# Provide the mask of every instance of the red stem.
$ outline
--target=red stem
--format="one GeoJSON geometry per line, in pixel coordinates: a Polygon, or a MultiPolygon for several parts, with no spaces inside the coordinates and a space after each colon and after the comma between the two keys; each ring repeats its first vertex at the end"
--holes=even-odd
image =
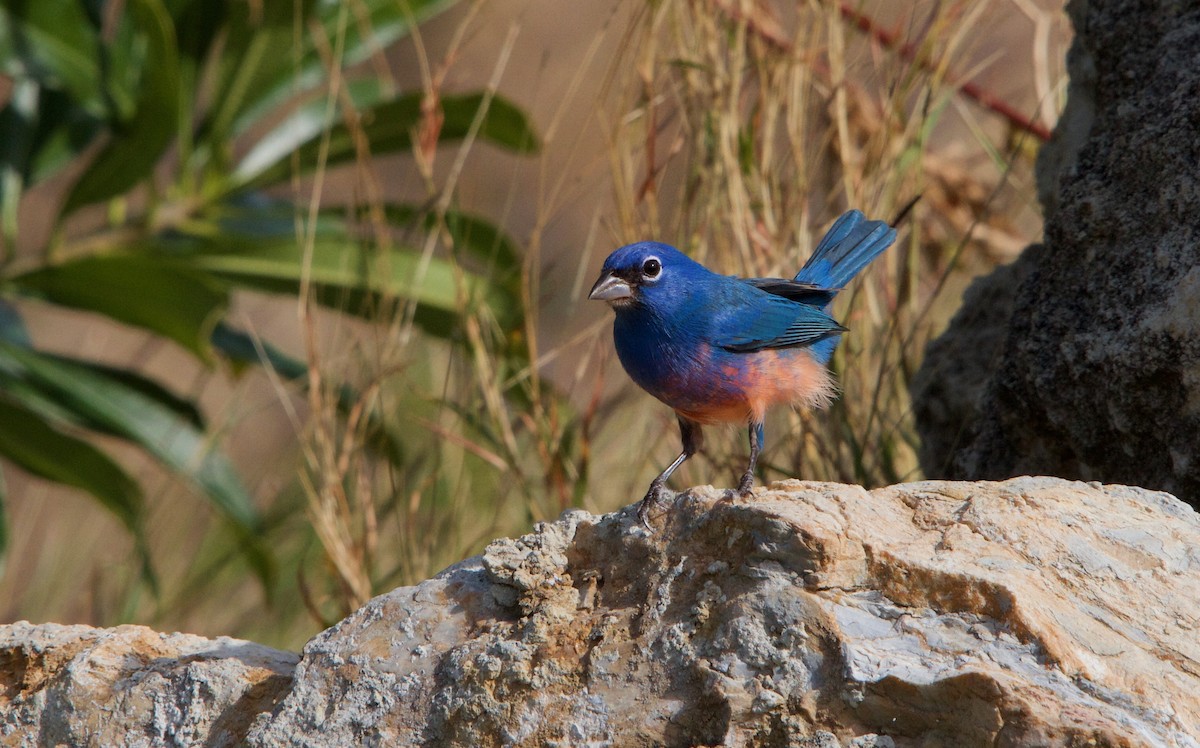
{"type": "MultiPolygon", "coordinates": [[[[967,97],[987,109],[1003,117],[1013,125],[1033,135],[1044,142],[1052,136],[1049,128],[1021,112],[1011,105],[972,81],[961,81],[950,75],[945,78],[949,84],[956,87],[967,97]]],[[[932,65],[926,60],[919,57],[913,44],[901,41],[898,33],[881,28],[869,17],[860,13],[845,3],[840,3],[839,7],[842,16],[884,47],[895,50],[901,58],[927,71],[932,70],[932,65]]]]}
{"type": "MultiPolygon", "coordinates": [[[[969,99],[1004,118],[1012,125],[1033,135],[1043,142],[1049,139],[1051,135],[1049,128],[1018,110],[978,84],[971,81],[962,81],[948,74],[945,80],[969,99]]],[[[894,50],[903,59],[927,71],[933,71],[931,63],[918,55],[916,46],[911,43],[902,41],[899,33],[879,27],[873,19],[859,12],[846,3],[840,3],[839,8],[842,16],[882,46],[894,50]]],[[[715,0],[715,5],[727,15],[737,21],[745,22],[749,30],[771,45],[784,52],[792,52],[793,46],[775,26],[746,14],[727,0],[715,0]]]]}

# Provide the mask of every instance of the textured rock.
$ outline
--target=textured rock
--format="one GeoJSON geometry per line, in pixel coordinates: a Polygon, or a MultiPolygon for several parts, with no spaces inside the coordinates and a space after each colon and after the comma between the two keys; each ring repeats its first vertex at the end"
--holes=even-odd
{"type": "Polygon", "coordinates": [[[1200,746],[1200,517],[1167,493],[1026,477],[1001,483],[923,482],[870,491],[837,484],[786,482],[732,503],[717,489],[693,489],[653,518],[653,534],[638,526],[632,508],[599,518],[577,510],[516,540],[502,540],[428,581],[384,594],[308,643],[301,658],[240,641],[158,634],[137,626],[108,630],[23,623],[0,627],[0,745],[184,746],[619,746],[696,745],[888,748],[915,746],[1200,746]]]}
{"type": "Polygon", "coordinates": [[[241,745],[253,719],[274,706],[287,689],[298,656],[244,641],[226,638],[210,639],[183,634],[161,634],[136,625],[104,630],[85,626],[35,625],[21,622],[0,627],[0,744],[7,746],[208,746],[212,748],[241,745]]]}
{"type": "Polygon", "coordinates": [[[257,722],[248,742],[255,746],[394,745],[677,745],[1196,746],[1200,731],[1200,523],[1193,511],[1167,494],[1046,479],[1019,479],[995,484],[924,482],[871,491],[834,484],[788,482],[745,503],[721,501],[722,491],[696,489],[657,519],[653,535],[639,529],[630,510],[598,518],[577,511],[518,540],[504,540],[427,582],[381,596],[307,645],[291,691],[272,716],[257,722]]]}
{"type": "Polygon", "coordinates": [[[963,303],[947,330],[927,347],[923,363],[911,383],[914,416],[921,435],[919,458],[923,472],[928,476],[944,476],[953,474],[952,465],[955,454],[975,441],[980,420],[979,410],[991,376],[999,366],[1008,332],[1016,290],[1036,265],[1041,245],[1030,247],[1015,261],[973,282],[964,295],[963,303]]]}
{"type": "Polygon", "coordinates": [[[943,341],[931,348],[914,397],[925,449],[921,461],[927,475],[975,479],[1039,473],[1134,484],[1169,490],[1192,504],[1200,503],[1200,222],[1200,20],[1200,6],[1168,0],[1073,0],[1068,7],[1077,34],[1069,58],[1071,81],[1067,110],[1039,159],[1039,190],[1046,218],[1044,245],[1018,272],[1001,271],[967,302],[943,341]],[[1012,307],[1007,320],[997,325],[995,305],[1012,307]]]}

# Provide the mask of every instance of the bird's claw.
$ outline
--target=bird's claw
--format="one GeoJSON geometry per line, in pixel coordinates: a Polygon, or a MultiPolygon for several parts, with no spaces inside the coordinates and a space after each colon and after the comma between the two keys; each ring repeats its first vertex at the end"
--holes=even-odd
{"type": "Polygon", "coordinates": [[[737,491],[737,495],[742,498],[750,497],[754,484],[754,477],[752,473],[746,472],[741,479],[737,491]]]}
{"type": "Polygon", "coordinates": [[[637,511],[637,516],[640,524],[644,526],[647,530],[652,530],[648,520],[650,510],[657,504],[663,500],[666,489],[661,485],[653,482],[648,491],[639,504],[637,511]]]}

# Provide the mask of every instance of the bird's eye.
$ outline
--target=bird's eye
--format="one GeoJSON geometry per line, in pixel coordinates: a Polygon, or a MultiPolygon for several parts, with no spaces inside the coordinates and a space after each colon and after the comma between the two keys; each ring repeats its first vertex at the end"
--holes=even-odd
{"type": "Polygon", "coordinates": [[[661,262],[656,258],[649,258],[643,263],[642,270],[643,274],[648,278],[655,278],[661,273],[661,262]]]}

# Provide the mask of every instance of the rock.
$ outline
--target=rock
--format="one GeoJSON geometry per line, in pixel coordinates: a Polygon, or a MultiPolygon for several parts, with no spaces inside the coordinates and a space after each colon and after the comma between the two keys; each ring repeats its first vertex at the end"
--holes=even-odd
{"type": "Polygon", "coordinates": [[[919,457],[923,472],[930,476],[952,475],[953,456],[976,439],[980,418],[979,410],[991,377],[998,367],[1005,346],[1016,290],[1036,265],[1040,245],[1027,248],[1017,260],[975,280],[965,293],[962,305],[944,333],[928,345],[922,365],[914,377],[910,388],[915,422],[921,437],[919,457]]]}
{"type": "Polygon", "coordinates": [[[398,745],[722,745],[889,746],[1198,745],[1200,725],[1200,518],[1168,494],[1047,479],[1019,479],[997,484],[926,482],[875,490],[832,484],[787,482],[744,502],[722,502],[723,491],[696,489],[659,517],[652,535],[638,528],[632,509],[599,518],[575,511],[521,539],[493,542],[482,556],[460,563],[429,582],[384,594],[307,645],[291,691],[270,718],[257,721],[248,741],[253,746],[398,745]]]}
{"type": "Polygon", "coordinates": [[[1193,504],[1200,504],[1200,289],[1200,137],[1200,11],[1195,4],[1161,0],[1135,4],[1114,0],[1075,0],[1068,5],[1076,35],[1069,59],[1071,82],[1067,107],[1053,138],[1039,156],[1039,191],[1046,218],[1044,245],[1019,272],[998,271],[985,292],[969,297],[943,340],[931,347],[914,396],[923,441],[922,468],[931,476],[976,479],[1038,473],[1141,485],[1170,491],[1193,504]],[[1012,309],[998,326],[996,300],[1012,309]]]}
{"type": "Polygon", "coordinates": [[[652,517],[653,533],[640,528],[632,508],[602,517],[575,510],[519,539],[502,540],[426,582],[382,595],[308,643],[301,659],[243,642],[157,634],[135,626],[110,630],[17,624],[0,628],[0,743],[5,745],[496,746],[620,746],[695,745],[887,748],[917,746],[1200,746],[1200,517],[1167,493],[1043,478],[1022,478],[999,483],[922,482],[877,489],[790,480],[733,503],[714,488],[693,489],[652,517]]]}
{"type": "Polygon", "coordinates": [[[240,746],[253,718],[272,709],[289,687],[297,655],[230,638],[209,639],[185,634],[161,634],[140,626],[123,626],[111,629],[21,622],[0,627],[0,744],[7,746],[212,746],[240,746]]]}

